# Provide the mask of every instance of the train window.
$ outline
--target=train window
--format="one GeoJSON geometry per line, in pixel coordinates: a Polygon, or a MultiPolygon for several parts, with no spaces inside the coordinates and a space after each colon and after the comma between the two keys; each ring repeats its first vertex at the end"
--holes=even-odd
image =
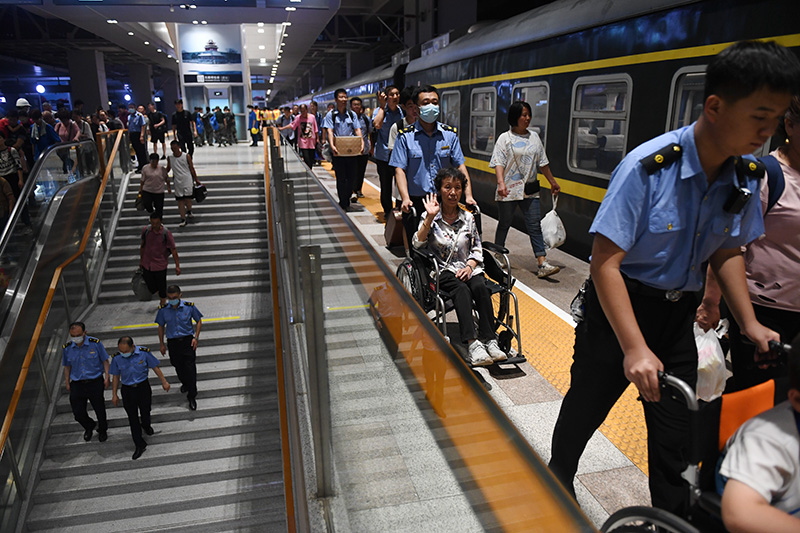
{"type": "Polygon", "coordinates": [[[446,91],[442,93],[440,101],[441,107],[441,118],[442,122],[458,129],[460,124],[460,93],[457,91],[446,91]]]}
{"type": "Polygon", "coordinates": [[[473,152],[491,154],[494,148],[495,136],[496,104],[496,91],[494,87],[476,89],[471,92],[470,141],[470,147],[473,152]]]}
{"type": "Polygon", "coordinates": [[[529,128],[529,130],[537,133],[546,149],[547,124],[549,108],[549,85],[546,83],[537,83],[535,84],[528,84],[518,85],[514,87],[512,101],[521,101],[526,102],[531,106],[533,115],[529,128]]]}
{"type": "Polygon", "coordinates": [[[601,177],[608,177],[625,154],[632,81],[628,75],[601,76],[584,77],[577,79],[574,86],[570,128],[570,143],[568,159],[568,167],[575,172],[601,177]]]}
{"type": "Polygon", "coordinates": [[[686,67],[678,70],[673,78],[671,89],[670,106],[666,128],[669,131],[689,125],[698,119],[703,110],[704,102],[705,66],[698,66],[686,67]]]}

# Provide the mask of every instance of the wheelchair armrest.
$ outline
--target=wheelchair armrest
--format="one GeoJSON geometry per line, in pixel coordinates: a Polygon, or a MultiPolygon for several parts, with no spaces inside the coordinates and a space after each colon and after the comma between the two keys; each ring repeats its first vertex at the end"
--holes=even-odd
{"type": "Polygon", "coordinates": [[[509,254],[509,250],[506,248],[495,244],[490,242],[482,241],[482,246],[489,251],[495,253],[505,254],[509,254]]]}

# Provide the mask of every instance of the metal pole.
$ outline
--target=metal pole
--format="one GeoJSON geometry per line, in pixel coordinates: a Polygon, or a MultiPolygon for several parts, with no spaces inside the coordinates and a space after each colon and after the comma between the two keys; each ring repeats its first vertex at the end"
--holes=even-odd
{"type": "Polygon", "coordinates": [[[6,440],[4,451],[8,453],[8,457],[10,464],[14,483],[17,489],[18,494],[20,494],[20,499],[24,499],[25,492],[20,471],[19,470],[16,458],[14,453],[10,436],[6,440]]]}
{"type": "Polygon", "coordinates": [[[43,357],[39,348],[38,343],[35,350],[36,359],[40,368],[40,372],[42,379],[43,388],[45,392],[47,398],[48,404],[51,399],[51,392],[48,381],[47,376],[47,371],[45,366],[43,357]]]}
{"type": "Polygon", "coordinates": [[[333,496],[333,470],[331,440],[331,419],[327,353],[325,337],[321,269],[321,248],[317,245],[301,247],[301,258],[306,317],[306,334],[309,375],[309,390],[314,448],[316,459],[317,495],[321,498],[333,496]]]}
{"type": "Polygon", "coordinates": [[[286,252],[286,257],[288,265],[288,272],[290,276],[291,297],[290,302],[292,307],[290,317],[291,323],[295,324],[302,321],[298,296],[301,290],[300,277],[298,276],[297,261],[298,245],[296,233],[296,218],[293,183],[287,180],[283,184],[285,191],[285,203],[283,204],[286,212],[284,228],[285,230],[286,252]]]}

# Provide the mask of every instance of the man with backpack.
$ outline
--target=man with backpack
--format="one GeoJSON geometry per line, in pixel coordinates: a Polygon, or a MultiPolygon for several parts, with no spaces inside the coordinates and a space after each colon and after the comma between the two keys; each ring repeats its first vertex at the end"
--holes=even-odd
{"type": "Polygon", "coordinates": [[[174,239],[170,231],[162,225],[162,214],[157,211],[150,215],[150,225],[142,230],[140,250],[140,266],[143,271],[143,278],[151,294],[158,292],[161,306],[166,305],[167,289],[167,276],[168,258],[171,253],[175,264],[176,275],[180,277],[181,271],[178,253],[174,239]]]}

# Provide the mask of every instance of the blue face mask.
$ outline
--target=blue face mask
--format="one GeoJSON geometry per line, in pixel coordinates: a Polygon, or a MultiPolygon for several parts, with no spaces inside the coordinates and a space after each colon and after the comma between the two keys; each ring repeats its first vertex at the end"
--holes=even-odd
{"type": "Polygon", "coordinates": [[[131,356],[133,352],[121,352],[118,354],[124,358],[127,358],[131,356]]]}
{"type": "Polygon", "coordinates": [[[434,123],[438,119],[439,115],[439,106],[435,104],[427,104],[419,107],[419,118],[427,123],[434,123]]]}
{"type": "Polygon", "coordinates": [[[168,300],[168,302],[171,306],[175,306],[179,305],[180,301],[180,299],[172,299],[168,300]]]}

